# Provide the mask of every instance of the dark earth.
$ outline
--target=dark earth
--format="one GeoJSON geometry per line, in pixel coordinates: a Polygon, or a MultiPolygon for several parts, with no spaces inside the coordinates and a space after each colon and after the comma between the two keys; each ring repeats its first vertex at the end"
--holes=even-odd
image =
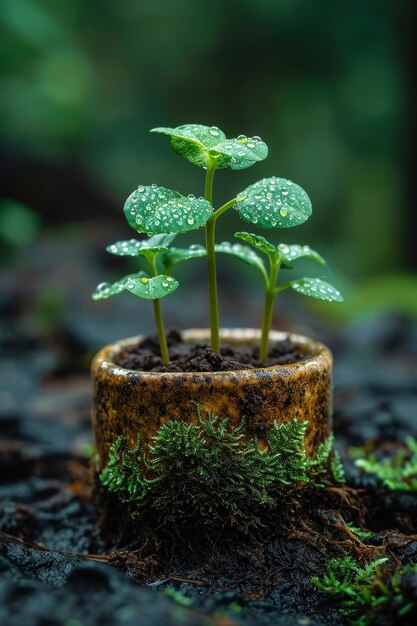
{"type": "MultiPolygon", "coordinates": [[[[417,436],[417,324],[408,318],[394,313],[358,321],[342,330],[329,331],[317,326],[315,335],[330,346],[335,356],[335,402],[334,423],[337,447],[345,463],[348,488],[324,490],[322,499],[311,506],[286,535],[261,541],[256,537],[216,542],[199,550],[180,543],[161,559],[157,554],[144,557],[134,544],[122,544],[104,532],[91,493],[89,467],[91,448],[89,361],[87,333],[71,334],[64,325],[45,342],[20,322],[24,300],[3,299],[0,305],[2,320],[0,336],[1,355],[0,370],[5,386],[1,393],[0,414],[0,623],[11,626],[176,625],[300,625],[311,626],[344,624],[335,601],[312,585],[310,575],[321,571],[327,553],[342,543],[358,553],[368,546],[381,546],[396,566],[417,563],[417,495],[384,490],[372,477],[357,470],[349,449],[365,445],[388,452],[401,446],[406,436],[417,436]],[[360,545],[340,530],[340,516],[370,530],[372,534],[360,545]]],[[[214,368],[225,367],[211,352],[203,349],[199,355],[214,368]]],[[[379,624],[413,623],[413,615],[397,623],[388,613],[379,624]]],[[[409,580],[407,589],[410,599],[417,600],[417,583],[409,580]]],[[[150,368],[157,361],[148,345],[150,368]]],[[[223,354],[233,365],[237,355],[223,354]]],[[[284,358],[281,345],[274,359],[284,358]]],[[[247,364],[246,358],[239,354],[238,362],[247,364]]],[[[131,368],[136,356],[129,355],[131,368]]]]}
{"type": "Polygon", "coordinates": [[[167,341],[170,357],[170,365],[163,365],[161,361],[159,344],[156,336],[149,336],[145,338],[132,348],[123,353],[117,364],[128,369],[147,371],[172,372],[202,372],[238,370],[292,363],[306,359],[309,355],[304,354],[288,339],[271,343],[268,360],[263,362],[259,360],[259,346],[243,349],[228,345],[221,346],[221,356],[216,353],[206,344],[202,343],[191,347],[182,341],[181,335],[177,330],[171,329],[167,334],[167,341]]]}

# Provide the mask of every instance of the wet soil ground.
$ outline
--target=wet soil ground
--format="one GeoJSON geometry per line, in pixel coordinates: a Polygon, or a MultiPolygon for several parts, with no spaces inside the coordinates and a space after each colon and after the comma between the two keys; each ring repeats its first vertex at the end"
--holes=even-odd
{"type": "Polygon", "coordinates": [[[144,560],[133,545],[117,544],[100,530],[98,511],[93,504],[89,480],[89,461],[91,453],[90,392],[85,344],[64,332],[53,337],[53,349],[20,327],[2,326],[0,369],[9,384],[2,390],[0,413],[0,623],[12,626],[144,625],[148,626],[193,625],[307,625],[344,624],[335,602],[311,584],[310,575],[323,567],[324,553],[321,538],[326,534],[355,548],[353,539],[337,533],[341,515],[369,529],[372,534],[363,542],[369,546],[381,546],[398,565],[417,563],[417,495],[386,491],[373,478],[358,471],[348,449],[366,444],[385,451],[399,447],[409,435],[417,437],[417,327],[411,319],[390,315],[355,324],[339,332],[326,335],[325,330],[316,335],[332,347],[335,357],[335,440],[345,462],[348,489],[327,491],[309,518],[300,516],[290,534],[261,543],[253,537],[233,543],[218,541],[200,551],[183,545],[162,562],[148,554],[144,560]]]}

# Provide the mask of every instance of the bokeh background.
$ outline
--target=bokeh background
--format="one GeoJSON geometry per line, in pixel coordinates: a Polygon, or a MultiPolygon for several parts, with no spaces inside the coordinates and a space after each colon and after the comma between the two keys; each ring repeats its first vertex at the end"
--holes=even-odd
{"type": "MultiPolygon", "coordinates": [[[[218,125],[229,135],[259,135],[270,145],[269,159],[243,172],[221,171],[216,176],[215,199],[218,204],[261,177],[275,175],[291,178],[305,188],[313,201],[314,216],[300,228],[273,233],[276,241],[307,243],[316,248],[330,261],[330,273],[309,264],[302,273],[321,276],[342,289],[347,299],[344,305],[317,303],[285,292],[277,309],[274,326],[314,331],[315,320],[332,325],[389,311],[417,316],[417,300],[414,189],[415,144],[414,125],[415,52],[413,43],[416,3],[403,0],[354,0],[347,2],[300,0],[178,0],[174,2],[158,0],[3,0],[0,5],[0,156],[2,173],[0,187],[1,301],[6,325],[23,327],[31,337],[50,337],[63,332],[93,350],[108,340],[153,329],[150,304],[128,296],[93,304],[89,297],[97,282],[115,280],[135,267],[121,258],[108,258],[103,247],[116,239],[134,236],[122,216],[123,201],[138,184],[158,183],[185,193],[202,194],[204,173],[173,153],[166,138],[147,133],[153,126],[174,126],[189,122],[218,125]]],[[[227,258],[220,260],[222,324],[248,325],[259,324],[261,286],[251,269],[227,258]]],[[[204,260],[182,266],[177,272],[183,289],[164,301],[167,325],[207,325],[204,260]]],[[[219,225],[219,240],[229,239],[235,231],[246,227],[231,213],[219,225]]],[[[204,241],[202,230],[182,239],[184,243],[204,241]]]]}

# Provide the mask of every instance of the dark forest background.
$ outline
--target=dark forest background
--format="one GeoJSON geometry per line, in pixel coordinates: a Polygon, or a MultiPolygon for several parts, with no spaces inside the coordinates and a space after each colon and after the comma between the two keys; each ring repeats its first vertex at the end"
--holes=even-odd
{"type": "MultiPolygon", "coordinates": [[[[330,280],[346,293],[346,305],[316,305],[315,311],[336,319],[391,309],[417,315],[415,177],[415,51],[412,43],[416,4],[405,0],[354,0],[350,2],[299,0],[179,1],[147,0],[4,0],[0,6],[0,158],[1,162],[0,239],[4,289],[16,290],[16,282],[34,280],[31,307],[36,319],[56,320],[76,297],[89,313],[89,297],[96,280],[111,280],[124,272],[119,260],[103,261],[105,269],[93,271],[104,255],[100,249],[117,237],[132,237],[121,211],[125,199],[138,184],[157,183],[187,193],[202,194],[203,173],[170,151],[167,139],[147,133],[153,126],[174,126],[189,122],[218,125],[229,135],[259,135],[270,145],[269,159],[243,172],[218,172],[214,197],[219,203],[263,176],[278,175],[297,181],[311,196],[315,214],[302,228],[274,233],[275,241],[308,243],[328,258],[332,271],[330,280]],[[56,271],[66,262],[72,264],[70,273],[56,271]]],[[[219,273],[242,289],[252,276],[250,270],[224,259],[219,273]]],[[[205,277],[204,261],[180,270],[189,290],[205,277]]],[[[224,240],[243,227],[235,215],[226,216],[218,238],[224,240]]],[[[187,239],[201,243],[202,231],[187,239]]],[[[129,304],[129,311],[135,311],[136,302],[129,304]]]]}

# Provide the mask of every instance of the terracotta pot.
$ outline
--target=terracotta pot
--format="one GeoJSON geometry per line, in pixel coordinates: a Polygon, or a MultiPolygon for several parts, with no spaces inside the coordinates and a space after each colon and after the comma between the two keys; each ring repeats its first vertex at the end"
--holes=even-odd
{"type": "MultiPolygon", "coordinates": [[[[133,446],[138,432],[146,443],[156,433],[161,424],[170,419],[196,422],[197,418],[196,404],[200,404],[202,412],[209,411],[221,417],[229,417],[232,425],[237,425],[245,417],[244,430],[248,437],[256,435],[262,440],[263,433],[276,421],[280,423],[294,419],[309,421],[305,442],[307,453],[312,455],[331,432],[332,394],[332,355],[326,346],[314,340],[298,335],[272,331],[269,338],[274,341],[290,338],[308,358],[295,363],[256,369],[207,373],[181,372],[165,373],[136,371],[123,368],[118,365],[118,355],[128,347],[138,343],[140,337],[125,339],[103,348],[95,357],[92,366],[94,390],[93,425],[95,445],[102,467],[106,462],[109,448],[118,435],[122,435],[133,446]]],[[[221,331],[221,341],[230,345],[248,346],[260,341],[260,332],[252,329],[225,329],[221,331]]],[[[183,339],[191,344],[209,341],[209,331],[204,329],[193,329],[182,332],[183,339]]]]}

